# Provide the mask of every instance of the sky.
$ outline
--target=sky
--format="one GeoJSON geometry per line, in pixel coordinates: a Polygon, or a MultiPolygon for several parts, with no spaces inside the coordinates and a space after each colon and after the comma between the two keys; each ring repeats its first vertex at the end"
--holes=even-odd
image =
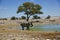
{"type": "Polygon", "coordinates": [[[19,6],[23,4],[25,2],[33,2],[34,4],[38,4],[42,6],[42,9],[41,10],[44,14],[38,16],[49,16],[47,15],[54,16],[60,16],[60,0],[0,0],[0,18],[6,18],[14,16],[19,17],[23,15],[24,15],[23,12],[18,14],[16,13],[19,6]]]}

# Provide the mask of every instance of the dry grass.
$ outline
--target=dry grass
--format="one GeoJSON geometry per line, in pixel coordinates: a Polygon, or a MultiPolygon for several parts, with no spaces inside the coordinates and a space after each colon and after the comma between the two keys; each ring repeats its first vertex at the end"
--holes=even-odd
{"type": "MultiPolygon", "coordinates": [[[[24,35],[22,34],[27,35],[29,36],[30,34],[30,36],[35,38],[36,37],[40,38],[40,36],[43,38],[55,38],[58,34],[60,37],[60,32],[47,32],[37,31],[25,30],[0,30],[0,34],[1,33],[5,34],[3,35],[8,34],[12,34],[10,33],[21,35],[21,34],[24,35]]],[[[9,20],[11,21],[7,20],[2,21],[4,20],[0,20],[0,22],[3,22],[5,24],[0,24],[0,28],[6,28],[11,27],[20,26],[20,23],[17,23],[17,21],[9,20]]],[[[33,23],[33,25],[37,25],[38,24],[38,25],[43,24],[49,24],[44,22],[45,23],[39,23],[40,22],[36,23],[37,22],[33,23]]],[[[18,22],[20,22],[19,20],[18,22]]]]}
{"type": "Polygon", "coordinates": [[[0,33],[5,33],[3,34],[10,33],[8,34],[12,33],[17,34],[21,34],[30,35],[32,37],[39,37],[41,34],[41,37],[46,38],[54,38],[59,35],[60,35],[60,32],[43,32],[37,31],[33,31],[23,30],[25,31],[21,30],[0,30],[0,33]]]}
{"type": "Polygon", "coordinates": [[[15,22],[6,20],[2,21],[4,20],[0,20],[0,28],[6,28],[10,27],[19,26],[19,24],[15,22]]]}

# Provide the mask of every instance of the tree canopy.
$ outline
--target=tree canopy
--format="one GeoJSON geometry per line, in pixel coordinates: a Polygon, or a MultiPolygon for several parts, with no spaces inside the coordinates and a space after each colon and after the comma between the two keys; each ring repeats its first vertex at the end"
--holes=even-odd
{"type": "Polygon", "coordinates": [[[31,15],[38,14],[43,14],[43,12],[41,12],[42,7],[38,4],[35,4],[30,2],[26,2],[24,3],[20,6],[18,7],[17,14],[20,12],[26,12],[24,14],[28,15],[27,16],[27,21],[28,21],[31,15]]]}

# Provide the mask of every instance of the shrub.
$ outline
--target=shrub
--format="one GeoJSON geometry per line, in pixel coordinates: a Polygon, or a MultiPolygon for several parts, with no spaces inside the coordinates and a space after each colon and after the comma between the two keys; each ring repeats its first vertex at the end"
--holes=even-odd
{"type": "Polygon", "coordinates": [[[12,19],[10,20],[16,20],[16,17],[14,16],[10,18],[12,19]]]}
{"type": "Polygon", "coordinates": [[[40,19],[40,17],[36,15],[35,16],[34,14],[33,19],[40,19]]]}
{"type": "Polygon", "coordinates": [[[25,16],[21,16],[21,19],[26,19],[26,17],[25,16]]]}
{"type": "Polygon", "coordinates": [[[46,19],[50,19],[51,17],[49,14],[46,18],[46,19]]]}

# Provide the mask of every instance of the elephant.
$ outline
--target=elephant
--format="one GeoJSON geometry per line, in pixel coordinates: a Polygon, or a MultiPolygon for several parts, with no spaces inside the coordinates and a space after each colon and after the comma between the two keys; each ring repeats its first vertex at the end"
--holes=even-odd
{"type": "Polygon", "coordinates": [[[25,26],[27,29],[25,30],[29,30],[30,29],[28,28],[33,26],[32,22],[25,22],[24,24],[24,22],[20,24],[22,28],[23,31],[25,26]]]}

